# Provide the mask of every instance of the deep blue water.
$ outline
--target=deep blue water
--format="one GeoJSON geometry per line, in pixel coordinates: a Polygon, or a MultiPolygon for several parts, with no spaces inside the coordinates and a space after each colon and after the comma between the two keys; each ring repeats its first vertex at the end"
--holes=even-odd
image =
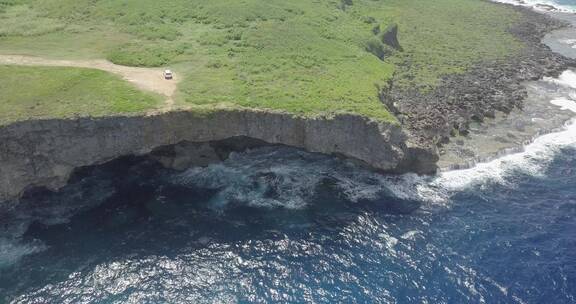
{"type": "Polygon", "coordinates": [[[71,184],[58,193],[38,192],[28,194],[19,210],[2,213],[6,230],[20,238],[4,239],[0,276],[0,299],[17,303],[236,303],[257,302],[364,303],[576,303],[576,144],[576,132],[573,128],[563,134],[550,136],[528,148],[527,152],[505,158],[470,170],[450,172],[434,178],[381,176],[335,159],[284,148],[263,148],[235,155],[223,164],[180,172],[169,171],[146,159],[138,158],[119,160],[103,166],[85,169],[78,173],[71,184]]]}
{"type": "MultiPolygon", "coordinates": [[[[0,206],[0,303],[266,303],[270,302],[315,303],[576,303],[576,125],[570,124],[565,131],[541,137],[523,152],[466,170],[449,172],[433,177],[379,175],[339,160],[286,148],[262,148],[238,154],[221,164],[179,172],[167,170],[147,158],[128,158],[79,171],[68,186],[56,193],[38,190],[30,193],[15,207],[0,206]]],[[[567,108],[576,109],[574,92],[561,103],[567,108]]],[[[562,80],[562,85],[576,89],[573,76],[562,80]]]]}

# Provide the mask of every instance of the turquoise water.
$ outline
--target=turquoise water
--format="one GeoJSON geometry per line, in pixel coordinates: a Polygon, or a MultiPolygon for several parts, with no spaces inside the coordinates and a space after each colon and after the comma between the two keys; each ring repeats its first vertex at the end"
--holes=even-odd
{"type": "Polygon", "coordinates": [[[576,9],[576,1],[572,0],[554,0],[552,2],[561,6],[571,7],[572,9],[576,9]]]}
{"type": "Polygon", "coordinates": [[[563,10],[572,12],[576,12],[576,1],[574,0],[550,0],[548,1],[526,1],[530,3],[533,2],[545,4],[550,4],[563,10]]]}
{"type": "Polygon", "coordinates": [[[492,1],[499,2],[513,4],[533,7],[539,5],[552,6],[561,11],[568,12],[576,12],[576,0],[494,0],[492,1]]]}

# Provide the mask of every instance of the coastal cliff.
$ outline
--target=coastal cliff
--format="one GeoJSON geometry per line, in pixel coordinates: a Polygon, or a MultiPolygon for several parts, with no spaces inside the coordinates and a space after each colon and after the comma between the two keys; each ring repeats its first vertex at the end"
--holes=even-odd
{"type": "MultiPolygon", "coordinates": [[[[392,83],[380,92],[380,99],[401,123],[383,123],[358,115],[339,115],[329,118],[299,117],[291,114],[261,110],[215,110],[206,115],[184,110],[144,116],[120,116],[50,119],[21,121],[0,127],[0,201],[16,199],[28,188],[35,187],[59,188],[65,185],[70,175],[76,168],[104,163],[125,155],[143,155],[162,147],[188,142],[210,142],[239,137],[253,138],[267,143],[294,146],[308,151],[342,156],[360,161],[377,170],[396,173],[411,172],[429,174],[437,171],[439,156],[446,149],[442,147],[455,136],[468,134],[471,123],[495,116],[496,112],[508,113],[514,109],[521,109],[527,94],[523,82],[549,76],[556,76],[569,66],[576,66],[575,61],[554,53],[540,41],[545,34],[566,24],[526,9],[517,8],[524,16],[523,22],[508,30],[525,46],[517,56],[490,62],[480,62],[465,73],[445,76],[433,91],[407,90],[392,83]]],[[[393,26],[389,31],[391,44],[397,44],[398,27],[393,26]]]]}
{"type": "Polygon", "coordinates": [[[407,170],[428,173],[435,171],[435,153],[412,150],[406,144],[407,137],[399,125],[378,123],[362,117],[350,115],[339,115],[332,118],[300,118],[286,114],[244,110],[223,110],[203,115],[186,111],[172,112],[147,116],[116,116],[96,118],[33,120],[14,123],[0,128],[0,201],[15,199],[29,187],[44,187],[55,189],[65,185],[74,168],[103,163],[125,155],[139,155],[148,153],[160,147],[185,142],[209,142],[242,136],[256,139],[272,144],[281,144],[297,147],[312,152],[340,155],[361,161],[377,169],[387,171],[407,170]]]}

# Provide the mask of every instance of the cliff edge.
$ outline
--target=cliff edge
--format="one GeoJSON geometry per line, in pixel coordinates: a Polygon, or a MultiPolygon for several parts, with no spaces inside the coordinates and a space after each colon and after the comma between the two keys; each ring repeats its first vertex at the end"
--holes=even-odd
{"type": "Polygon", "coordinates": [[[409,164],[412,171],[430,173],[436,169],[434,153],[414,153],[406,144],[407,137],[399,125],[379,123],[355,115],[341,115],[330,118],[300,118],[287,114],[245,110],[223,110],[204,115],[186,111],[172,112],[147,116],[115,116],[96,118],[33,120],[14,123],[0,128],[0,201],[15,199],[29,187],[44,187],[56,189],[64,185],[75,168],[103,163],[125,155],[142,155],[160,147],[185,142],[201,142],[216,141],[241,136],[262,140],[268,143],[288,145],[314,152],[340,155],[361,161],[376,169],[387,171],[405,170],[409,164]]]}

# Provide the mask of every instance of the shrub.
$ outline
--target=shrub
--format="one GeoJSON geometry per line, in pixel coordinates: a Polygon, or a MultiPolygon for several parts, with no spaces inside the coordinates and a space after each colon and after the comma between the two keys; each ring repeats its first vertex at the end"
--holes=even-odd
{"type": "Polygon", "coordinates": [[[135,35],[141,38],[149,40],[158,40],[160,39],[169,41],[173,41],[177,39],[181,36],[181,33],[172,26],[164,24],[144,24],[142,25],[135,25],[127,27],[126,30],[127,32],[135,35]]]}
{"type": "Polygon", "coordinates": [[[108,53],[107,59],[116,64],[129,66],[152,67],[164,66],[174,61],[177,56],[183,54],[185,51],[184,47],[179,46],[177,47],[172,47],[161,45],[143,45],[139,43],[131,43],[120,46],[108,53]]]}
{"type": "Polygon", "coordinates": [[[370,39],[365,43],[365,50],[370,53],[377,57],[381,60],[383,60],[389,56],[393,54],[393,49],[390,47],[382,43],[381,40],[376,37],[374,37],[370,39]]]}
{"type": "Polygon", "coordinates": [[[6,8],[5,14],[5,18],[0,18],[0,36],[36,36],[58,31],[62,30],[66,27],[63,23],[56,19],[41,17],[34,11],[25,5],[20,5],[16,6],[11,6],[6,8]]]}

